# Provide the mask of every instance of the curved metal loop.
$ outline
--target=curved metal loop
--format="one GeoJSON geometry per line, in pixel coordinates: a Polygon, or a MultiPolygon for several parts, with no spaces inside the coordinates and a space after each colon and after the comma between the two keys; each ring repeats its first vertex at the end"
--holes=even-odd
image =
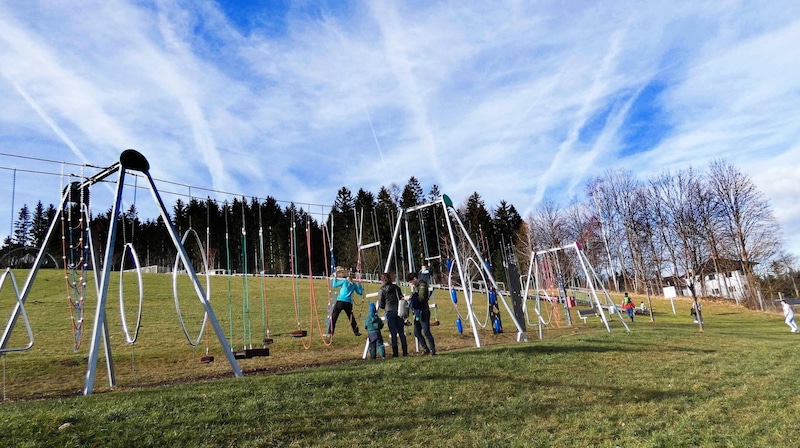
{"type": "Polygon", "coordinates": [[[0,278],[0,292],[5,284],[7,278],[11,278],[11,283],[13,287],[16,300],[19,305],[20,312],[28,334],[29,341],[27,345],[20,347],[12,347],[0,348],[0,355],[8,352],[23,351],[30,349],[33,346],[34,338],[28,317],[23,303],[20,294],[15,278],[10,268],[7,268],[0,278]]]}
{"type": "MultiPolygon", "coordinates": [[[[453,281],[453,270],[455,263],[450,263],[448,271],[448,288],[452,295],[452,291],[454,290],[453,281]]],[[[457,304],[452,299],[451,301],[454,306],[456,313],[459,318],[463,320],[463,316],[461,314],[457,304]]],[[[465,296],[467,293],[465,288],[465,290],[465,296]]]]}
{"type": "MultiPolygon", "coordinates": [[[[476,322],[481,328],[485,328],[488,323],[489,319],[489,308],[488,286],[486,290],[487,294],[487,302],[486,315],[484,321],[482,322],[478,320],[477,315],[474,311],[473,290],[472,285],[469,285],[469,292],[468,297],[469,302],[472,307],[476,320],[476,322]]],[[[466,265],[467,273],[469,273],[469,267],[470,263],[476,267],[482,279],[484,285],[487,285],[487,280],[483,270],[480,265],[473,257],[466,258],[466,265]]],[[[468,274],[466,278],[471,278],[468,274]]]]}
{"type": "Polygon", "coordinates": [[[132,243],[125,243],[120,264],[119,289],[119,299],[121,319],[126,342],[132,344],[136,342],[141,324],[143,299],[143,286],[141,270],[141,266],[139,260],[132,243]],[[131,336],[127,323],[125,312],[124,293],[124,285],[123,278],[125,270],[126,253],[130,252],[136,270],[139,290],[139,303],[135,330],[133,336],[131,336]]]}
{"type": "MultiPolygon", "coordinates": [[[[177,282],[179,263],[183,263],[178,252],[173,268],[172,277],[173,293],[178,319],[182,329],[189,344],[193,347],[197,346],[201,341],[207,322],[207,312],[204,313],[203,322],[197,338],[193,340],[189,333],[182,316],[179,300],[177,282]]],[[[206,279],[206,288],[205,293],[207,298],[210,297],[210,280],[208,260],[199,236],[193,228],[189,228],[184,234],[181,240],[181,244],[185,247],[185,243],[190,234],[194,235],[196,243],[201,250],[202,258],[206,279]]]]}

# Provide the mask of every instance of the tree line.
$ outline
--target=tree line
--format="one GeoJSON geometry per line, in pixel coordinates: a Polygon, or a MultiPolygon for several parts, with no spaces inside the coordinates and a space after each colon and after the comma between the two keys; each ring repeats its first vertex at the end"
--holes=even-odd
{"type": "MultiPolygon", "coordinates": [[[[610,290],[658,294],[666,284],[688,289],[694,295],[711,296],[700,279],[732,269],[740,270],[747,279],[746,303],[755,306],[762,295],[773,299],[778,293],[797,296],[796,258],[784,251],[779,226],[768,201],[747,175],[723,160],[712,161],[703,171],[689,168],[641,179],[628,169],[612,169],[586,183],[586,199],[562,206],[548,197],[523,219],[515,206],[504,201],[490,208],[476,191],[455,208],[460,220],[499,280],[505,279],[504,263],[515,260],[524,274],[531,253],[577,242],[610,290]]],[[[196,270],[203,270],[201,250],[205,250],[210,268],[242,273],[301,274],[325,275],[332,262],[368,273],[381,273],[391,242],[399,210],[439,200],[442,194],[434,183],[426,193],[419,180],[412,176],[405,186],[381,187],[376,195],[361,188],[356,192],[342,186],[328,214],[318,216],[293,203],[283,206],[273,198],[234,198],[224,201],[198,198],[176,199],[169,217],[180,236],[192,229],[204,248],[187,236],[185,245],[196,270]],[[380,243],[358,253],[359,238],[361,244],[380,243]]],[[[447,236],[444,210],[431,206],[409,216],[400,237],[411,242],[413,260],[407,260],[406,250],[395,250],[397,270],[429,264],[436,273],[446,271],[445,261],[458,249],[447,236]]],[[[134,247],[142,263],[171,270],[177,255],[161,217],[141,220],[134,205],[120,215],[114,262],[119,267],[124,244],[134,247]]],[[[93,216],[83,216],[81,204],[68,203],[57,237],[48,242],[47,251],[65,264],[80,258],[90,238],[100,260],[111,221],[111,208],[93,216]]],[[[0,247],[0,258],[6,266],[32,260],[23,248],[39,248],[58,209],[38,202],[32,211],[25,204],[20,210],[12,232],[0,247]]],[[[563,265],[564,276],[575,276],[575,266],[563,265]]],[[[464,241],[456,241],[456,246],[465,246],[464,241]]]]}

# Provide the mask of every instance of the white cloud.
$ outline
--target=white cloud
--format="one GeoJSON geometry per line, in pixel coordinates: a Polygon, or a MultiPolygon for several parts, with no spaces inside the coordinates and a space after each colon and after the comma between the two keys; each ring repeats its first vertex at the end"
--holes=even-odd
{"type": "MultiPolygon", "coordinates": [[[[793,252],[800,253],[796,183],[787,181],[797,169],[800,77],[796,42],[800,36],[800,6],[788,1],[754,6],[739,2],[681,2],[667,5],[633,4],[626,2],[576,3],[351,2],[327,6],[299,1],[273,19],[281,26],[241,29],[213,1],[189,2],[163,0],[150,4],[117,0],[73,3],[3,3],[0,8],[0,94],[5,101],[0,120],[4,151],[39,157],[109,166],[124,148],[135,147],[150,159],[154,176],[186,184],[304,203],[331,204],[339,187],[373,190],[417,176],[426,189],[435,183],[458,203],[476,190],[490,207],[506,199],[521,211],[532,210],[544,196],[563,204],[581,194],[586,181],[612,167],[628,167],[645,177],[666,168],[702,167],[713,158],[725,158],[749,174],[772,200],[793,252]],[[664,86],[658,97],[665,133],[655,147],[622,154],[634,102],[652,82],[664,86]]],[[[20,183],[39,186],[16,191],[20,200],[54,202],[60,178],[42,183],[20,174],[20,183]]],[[[11,193],[6,171],[0,171],[0,192],[11,193]]],[[[6,167],[22,162],[0,159],[6,167]]],[[[11,213],[2,205],[0,219],[11,213]]]]}

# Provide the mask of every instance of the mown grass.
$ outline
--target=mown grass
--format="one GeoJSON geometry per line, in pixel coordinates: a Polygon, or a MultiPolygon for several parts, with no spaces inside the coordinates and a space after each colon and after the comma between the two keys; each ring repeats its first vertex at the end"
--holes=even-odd
{"type": "MultiPolygon", "coordinates": [[[[597,319],[568,328],[548,330],[540,341],[531,330],[529,343],[516,343],[512,332],[496,336],[483,334],[486,346],[476,350],[472,337],[455,332],[453,307],[439,300],[441,326],[433,328],[441,356],[362,361],[363,338],[356,338],[342,327],[330,348],[316,340],[309,350],[285,334],[297,327],[291,302],[289,324],[273,323],[276,341],[270,357],[241,361],[246,378],[231,378],[230,369],[219,354],[211,366],[196,361],[204,349],[189,349],[176,323],[171,291],[161,297],[147,296],[143,330],[135,349],[135,376],[131,369],[130,348],[119,342],[119,329],[110,322],[119,385],[113,392],[98,378],[96,393],[87,397],[63,395],[80,391],[85,370],[84,353],[71,354],[71,341],[55,343],[64,333],[54,328],[64,317],[42,311],[49,299],[39,295],[40,304],[28,306],[38,343],[32,351],[7,355],[7,392],[12,400],[0,405],[0,445],[13,446],[519,446],[795,446],[800,435],[795,387],[798,335],[791,334],[778,316],[754,312],[723,303],[705,303],[705,332],[690,322],[688,301],[677,300],[678,314],[672,315],[668,300],[655,299],[656,321],[638,315],[629,334],[617,323],[608,334],[597,319]],[[292,366],[328,364],[320,367],[288,370],[292,366]],[[160,382],[192,381],[188,383],[150,386],[160,382]],[[208,375],[221,375],[227,378],[207,380],[208,375]]],[[[277,281],[269,288],[276,298],[289,283],[277,281]]],[[[327,289],[321,284],[318,294],[327,304],[327,289]]],[[[276,319],[282,306],[269,303],[276,319]]],[[[215,306],[221,320],[228,314],[215,306]]]]}

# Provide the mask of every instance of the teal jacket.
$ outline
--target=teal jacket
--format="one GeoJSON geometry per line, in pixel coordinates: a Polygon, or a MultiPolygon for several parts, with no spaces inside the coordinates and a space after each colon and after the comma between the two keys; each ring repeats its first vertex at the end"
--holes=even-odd
{"type": "Polygon", "coordinates": [[[351,282],[346,278],[333,278],[331,284],[332,288],[341,287],[336,300],[339,301],[352,303],[353,299],[353,294],[354,292],[360,295],[363,295],[363,289],[361,285],[356,283],[351,282]]]}
{"type": "Polygon", "coordinates": [[[370,333],[379,331],[383,328],[384,324],[381,318],[375,313],[371,313],[366,317],[365,324],[365,329],[370,333]]]}

